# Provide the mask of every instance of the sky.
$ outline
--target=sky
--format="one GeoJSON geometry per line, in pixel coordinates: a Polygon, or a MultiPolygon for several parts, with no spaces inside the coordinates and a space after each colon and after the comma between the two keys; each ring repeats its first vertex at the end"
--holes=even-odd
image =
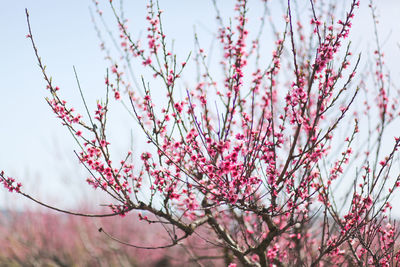
{"type": "MultiPolygon", "coordinates": [[[[109,65],[104,59],[91,17],[94,10],[92,2],[87,0],[53,1],[44,0],[28,1],[6,1],[0,11],[0,33],[3,40],[0,44],[0,57],[4,63],[0,67],[0,75],[2,82],[0,89],[0,166],[10,175],[24,182],[25,190],[53,202],[61,197],[62,205],[72,203],[78,198],[85,198],[87,191],[78,189],[86,185],[85,181],[86,174],[82,170],[77,174],[77,160],[73,152],[75,145],[69,133],[53,115],[46,102],[47,91],[30,42],[26,37],[28,31],[25,13],[26,7],[29,11],[33,34],[45,65],[56,84],[63,89],[63,96],[74,104],[81,105],[79,94],[72,66],[76,67],[86,97],[94,104],[96,100],[104,95],[104,76],[109,65]]],[[[212,20],[209,6],[200,4],[196,1],[170,1],[167,8],[172,11],[165,23],[171,28],[180,28],[177,32],[185,39],[188,53],[193,45],[193,25],[196,19],[201,21],[206,13],[212,20]],[[197,10],[198,16],[182,11],[188,9],[197,10]]],[[[127,11],[136,29],[145,29],[146,1],[138,1],[139,4],[127,11]]],[[[111,28],[116,25],[110,9],[104,9],[104,15],[111,28]]],[[[0,206],[10,204],[9,195],[4,191],[0,191],[0,206]]],[[[26,206],[30,203],[22,201],[26,206]]]]}
{"type": "MultiPolygon", "coordinates": [[[[0,10],[0,81],[0,169],[5,171],[10,175],[24,182],[26,191],[49,201],[56,201],[66,208],[79,201],[97,197],[86,190],[85,172],[77,167],[77,160],[73,154],[74,143],[69,133],[54,116],[45,101],[48,92],[44,89],[45,83],[38,68],[34,52],[29,41],[26,37],[27,31],[25,8],[29,10],[33,32],[41,56],[56,84],[62,88],[64,97],[79,106],[80,100],[72,66],[76,67],[86,97],[94,104],[96,99],[104,95],[104,77],[108,64],[104,59],[104,54],[99,47],[99,42],[90,15],[90,7],[93,11],[93,3],[89,0],[52,1],[48,0],[20,0],[16,1],[4,1],[0,10]]],[[[210,31],[215,25],[215,15],[211,1],[201,0],[160,0],[161,7],[164,11],[166,30],[175,41],[177,50],[187,54],[193,48],[193,25],[201,33],[206,43],[211,39],[210,31]]],[[[386,60],[393,76],[400,75],[400,69],[397,61],[400,57],[400,24],[396,23],[400,10],[400,1],[394,0],[377,1],[380,15],[379,32],[387,55],[386,60]]],[[[361,1],[362,3],[353,27],[353,39],[357,49],[361,51],[373,45],[373,34],[370,13],[367,7],[369,1],[361,1]]],[[[145,26],[144,21],[146,0],[137,0],[133,7],[133,1],[126,1],[126,15],[130,20],[130,27],[139,34],[145,26]]],[[[0,207],[6,207],[10,205],[30,205],[19,198],[0,189],[0,207]]],[[[109,25],[115,28],[115,22],[109,8],[103,8],[104,15],[109,25]]],[[[122,120],[115,125],[121,129],[121,139],[129,137],[129,132],[122,132],[126,121],[122,120]]],[[[222,3],[221,10],[229,14],[228,7],[233,1],[227,0],[222,3]]],[[[256,0],[250,0],[250,8],[255,5],[256,0]]],[[[107,1],[100,1],[102,6],[107,7],[107,1]]],[[[121,148],[126,142],[120,142],[121,148]]]]}

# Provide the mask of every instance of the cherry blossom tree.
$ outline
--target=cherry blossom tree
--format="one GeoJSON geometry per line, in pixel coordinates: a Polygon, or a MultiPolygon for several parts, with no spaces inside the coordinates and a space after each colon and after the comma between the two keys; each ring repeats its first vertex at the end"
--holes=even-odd
{"type": "MultiPolygon", "coordinates": [[[[220,253],[227,266],[399,266],[400,258],[397,223],[391,216],[391,201],[400,182],[398,159],[399,137],[389,136],[388,127],[394,124],[399,113],[399,90],[394,86],[386,69],[378,31],[376,8],[372,1],[368,2],[375,28],[375,49],[368,67],[360,71],[360,55],[354,55],[349,36],[354,17],[360,4],[358,0],[345,1],[345,12],[341,15],[335,1],[308,1],[306,13],[300,13],[297,1],[282,1],[285,13],[279,21],[269,20],[269,1],[260,1],[265,9],[257,30],[248,27],[251,1],[237,0],[234,10],[236,16],[228,20],[222,16],[217,1],[213,1],[218,25],[216,36],[221,57],[210,57],[195,34],[195,49],[188,55],[178,55],[162,25],[163,14],[158,2],[150,0],[147,7],[147,28],[143,39],[128,30],[128,22],[119,11],[118,5],[109,0],[110,10],[115,16],[119,31],[114,39],[118,44],[119,57],[114,57],[104,48],[110,62],[110,69],[105,78],[105,99],[97,101],[97,109],[90,111],[80,88],[85,109],[81,115],[62,98],[62,91],[50,77],[37,48],[27,12],[28,34],[49,92],[47,103],[76,141],[81,150],[75,154],[88,173],[87,184],[111,197],[109,214],[88,214],[61,210],[41,202],[23,191],[21,183],[1,172],[0,178],[5,187],[47,207],[74,215],[94,217],[122,215],[136,211],[139,220],[162,225],[170,239],[169,243],[145,248],[159,249],[185,244],[191,256],[197,253],[189,243],[192,238],[199,238],[220,253]],[[127,150],[123,158],[112,157],[107,120],[111,102],[119,102],[127,108],[146,142],[141,150],[127,150]],[[264,49],[261,36],[267,27],[273,30],[275,39],[269,39],[275,45],[272,51],[264,49]],[[136,77],[132,73],[132,62],[139,62],[152,78],[136,77]],[[185,72],[189,64],[197,67],[197,79],[185,81],[185,72]]],[[[100,228],[105,235],[128,246],[143,247],[139,244],[128,243],[100,228]]],[[[99,3],[94,2],[98,18],[104,16],[99,3]]],[[[203,258],[195,257],[201,267],[203,258]]]]}

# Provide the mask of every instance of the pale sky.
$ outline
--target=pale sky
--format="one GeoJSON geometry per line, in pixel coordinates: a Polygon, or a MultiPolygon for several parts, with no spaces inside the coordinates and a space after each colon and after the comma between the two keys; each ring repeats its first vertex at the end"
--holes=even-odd
{"type": "MultiPolygon", "coordinates": [[[[77,199],[85,199],[86,193],[80,188],[86,186],[85,180],[87,175],[84,170],[78,170],[73,152],[74,143],[69,133],[54,116],[44,99],[47,95],[45,84],[38,67],[30,41],[26,39],[27,29],[25,14],[25,7],[29,10],[33,31],[41,56],[56,84],[63,89],[63,95],[73,103],[80,103],[78,90],[74,79],[73,66],[77,68],[83,88],[88,100],[93,104],[96,99],[104,95],[103,79],[108,65],[99,47],[99,43],[90,16],[89,7],[93,7],[91,0],[54,1],[50,0],[20,0],[16,1],[3,1],[0,11],[0,81],[0,169],[26,183],[25,190],[51,200],[61,201],[63,206],[67,207],[77,199]]],[[[186,54],[193,49],[193,24],[202,33],[206,44],[211,36],[207,33],[207,29],[213,29],[215,14],[210,0],[160,0],[161,7],[165,12],[164,24],[167,32],[175,41],[176,49],[186,54]]],[[[391,70],[393,78],[400,75],[398,60],[400,56],[400,26],[398,22],[400,11],[400,0],[379,0],[378,3],[380,18],[379,30],[387,56],[386,61],[391,70]]],[[[359,50],[363,51],[373,44],[373,33],[370,13],[367,7],[369,1],[361,0],[362,7],[357,11],[353,29],[353,40],[359,50]]],[[[137,33],[144,28],[145,6],[146,0],[135,0],[135,4],[126,5],[126,15],[130,20],[130,26],[137,33]]],[[[5,190],[0,189],[0,207],[9,205],[10,197],[5,190]]],[[[104,13],[111,27],[116,25],[109,8],[105,8],[104,13]]],[[[17,202],[21,201],[20,197],[11,197],[17,202]]],[[[250,0],[250,9],[256,1],[250,0]]],[[[224,4],[233,2],[227,0],[224,4]]]]}

